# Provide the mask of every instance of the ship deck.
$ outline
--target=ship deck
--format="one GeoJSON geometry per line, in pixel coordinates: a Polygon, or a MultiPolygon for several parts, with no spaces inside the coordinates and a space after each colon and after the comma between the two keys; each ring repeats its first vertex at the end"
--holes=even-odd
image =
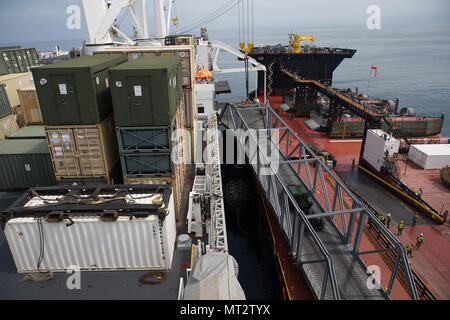
{"type": "MultiPolygon", "coordinates": [[[[291,114],[286,112],[278,113],[283,119],[303,141],[326,150],[332,154],[338,162],[334,170],[343,180],[347,184],[375,208],[384,214],[391,213],[392,219],[390,230],[397,235],[397,225],[402,219],[406,225],[402,235],[397,238],[405,245],[412,243],[416,245],[416,238],[420,233],[424,233],[424,242],[420,249],[413,249],[413,258],[410,258],[411,265],[420,276],[427,283],[440,299],[450,299],[450,276],[449,272],[450,264],[450,226],[448,222],[443,225],[437,225],[428,217],[420,216],[416,226],[412,226],[412,217],[417,210],[406,202],[377,183],[366,175],[358,171],[358,162],[362,139],[329,139],[325,133],[311,130],[304,123],[305,118],[290,118],[291,114]],[[355,164],[351,165],[354,158],[355,164]]],[[[406,161],[399,161],[399,171],[401,180],[411,188],[417,190],[420,186],[423,191],[422,197],[439,212],[450,209],[450,191],[439,182],[439,170],[422,170],[417,166],[409,161],[405,173],[406,161]]],[[[282,96],[274,96],[268,98],[274,110],[280,110],[279,105],[284,101],[282,96]]]]}

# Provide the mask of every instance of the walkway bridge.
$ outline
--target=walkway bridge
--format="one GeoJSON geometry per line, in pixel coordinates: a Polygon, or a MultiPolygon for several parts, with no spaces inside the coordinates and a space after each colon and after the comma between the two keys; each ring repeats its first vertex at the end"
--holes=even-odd
{"type": "Polygon", "coordinates": [[[350,110],[354,114],[360,117],[369,122],[377,121],[381,121],[381,115],[359,103],[347,97],[329,86],[323,84],[318,81],[314,80],[305,80],[301,78],[289,71],[285,69],[281,69],[281,71],[298,83],[301,86],[311,86],[316,90],[320,92],[329,98],[332,104],[335,103],[350,110]]]}
{"type": "Polygon", "coordinates": [[[230,129],[240,129],[246,134],[238,138],[238,151],[242,146],[260,185],[277,218],[279,226],[290,245],[290,253],[296,265],[303,273],[316,299],[348,299],[375,300],[390,299],[393,286],[397,276],[406,278],[407,290],[412,299],[418,299],[416,288],[406,254],[406,250],[393,234],[379,221],[375,215],[312,151],[287,125],[270,107],[248,106],[239,107],[228,103],[222,110],[219,120],[230,129]],[[367,219],[372,224],[377,226],[393,245],[368,251],[362,251],[363,230],[367,219]],[[371,270],[365,263],[363,258],[390,250],[395,255],[395,264],[388,275],[384,269],[381,278],[373,277],[371,270]],[[289,185],[302,185],[308,189],[313,205],[307,216],[302,210],[288,189],[289,185]],[[310,219],[324,218],[326,222],[324,229],[318,232],[314,229],[310,219]],[[261,143],[263,137],[267,138],[268,144],[261,143]],[[387,287],[382,287],[379,282],[385,283],[387,287]]]}

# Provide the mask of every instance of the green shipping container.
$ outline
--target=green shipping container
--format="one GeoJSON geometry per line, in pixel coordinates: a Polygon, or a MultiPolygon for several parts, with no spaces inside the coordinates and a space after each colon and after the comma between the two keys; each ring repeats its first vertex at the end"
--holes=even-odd
{"type": "Polygon", "coordinates": [[[0,51],[7,50],[15,49],[19,49],[22,47],[18,45],[16,46],[4,46],[0,47],[0,51]]]}
{"type": "Polygon", "coordinates": [[[26,126],[11,134],[5,137],[5,139],[46,139],[45,127],[42,125],[33,125],[29,126],[26,126]]]}
{"type": "Polygon", "coordinates": [[[118,54],[120,55],[107,55],[85,56],[61,62],[40,67],[32,68],[32,72],[35,84],[44,124],[49,125],[86,125],[97,124],[107,117],[112,111],[112,107],[111,96],[109,87],[111,82],[108,78],[108,69],[116,66],[126,61],[127,59],[126,55],[118,54]]]}
{"type": "Polygon", "coordinates": [[[111,93],[112,95],[115,120],[118,126],[170,126],[178,104],[182,96],[181,61],[179,57],[171,56],[145,56],[120,65],[110,70],[111,93]]]}
{"type": "Polygon", "coordinates": [[[18,50],[14,50],[20,71],[21,72],[28,72],[30,65],[28,59],[27,52],[26,54],[26,49],[16,49],[18,50]]]}
{"type": "Polygon", "coordinates": [[[8,67],[6,63],[3,58],[3,56],[0,56],[0,76],[3,75],[8,74],[8,67]]]}
{"type": "Polygon", "coordinates": [[[37,186],[49,186],[56,185],[56,180],[54,174],[46,139],[25,139],[23,140],[8,140],[0,141],[0,190],[7,190],[26,189],[37,186]]]}
{"type": "Polygon", "coordinates": [[[10,103],[8,97],[6,93],[6,88],[5,84],[1,84],[0,82],[0,119],[1,119],[11,114],[12,112],[10,103]]]}
{"type": "Polygon", "coordinates": [[[28,48],[30,49],[26,49],[26,51],[28,59],[30,66],[37,66],[39,65],[39,61],[37,53],[35,48],[28,48]]]}
{"type": "Polygon", "coordinates": [[[8,50],[6,51],[2,51],[1,54],[8,68],[8,73],[20,73],[20,69],[16,58],[15,52],[12,50],[8,50]]]}

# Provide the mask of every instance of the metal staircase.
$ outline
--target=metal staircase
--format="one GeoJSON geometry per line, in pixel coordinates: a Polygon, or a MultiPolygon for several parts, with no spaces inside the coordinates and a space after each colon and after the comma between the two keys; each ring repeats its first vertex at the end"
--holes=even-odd
{"type": "Polygon", "coordinates": [[[272,87],[274,81],[273,80],[273,67],[275,63],[275,60],[272,60],[272,61],[269,65],[267,69],[268,69],[267,78],[267,96],[270,96],[273,90],[272,87]]]}

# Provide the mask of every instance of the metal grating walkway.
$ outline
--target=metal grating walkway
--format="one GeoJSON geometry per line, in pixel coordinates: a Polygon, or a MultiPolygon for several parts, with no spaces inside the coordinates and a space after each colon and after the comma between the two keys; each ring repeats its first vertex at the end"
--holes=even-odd
{"type": "Polygon", "coordinates": [[[241,144],[269,202],[277,216],[279,225],[291,246],[291,253],[297,264],[304,274],[313,292],[317,299],[342,299],[373,300],[390,299],[390,293],[400,264],[406,268],[406,276],[409,280],[412,299],[417,299],[417,294],[408,264],[404,248],[382,224],[380,226],[397,247],[386,249],[397,252],[397,260],[387,288],[370,289],[367,284],[371,276],[366,272],[367,268],[360,256],[368,252],[360,252],[359,248],[364,224],[368,217],[372,223],[377,224],[378,219],[348,189],[273,111],[270,107],[237,107],[233,105],[227,105],[222,110],[220,120],[230,128],[246,132],[245,138],[237,137],[238,145],[241,144]],[[308,189],[314,203],[307,218],[287,189],[287,185],[303,185],[308,189]],[[320,216],[327,221],[323,230],[316,232],[309,222],[312,216],[320,216]],[[344,196],[352,199],[352,208],[344,208],[343,202],[344,196]],[[259,139],[264,136],[269,137],[270,147],[263,146],[259,139]],[[332,194],[324,179],[333,180],[334,188],[332,194]],[[322,194],[321,198],[316,196],[316,192],[322,194]],[[272,137],[276,130],[279,136],[272,137]],[[279,153],[278,157],[272,157],[275,153],[279,153]],[[341,223],[336,223],[341,217],[341,223]],[[274,170],[275,165],[278,170],[274,170]]]}

